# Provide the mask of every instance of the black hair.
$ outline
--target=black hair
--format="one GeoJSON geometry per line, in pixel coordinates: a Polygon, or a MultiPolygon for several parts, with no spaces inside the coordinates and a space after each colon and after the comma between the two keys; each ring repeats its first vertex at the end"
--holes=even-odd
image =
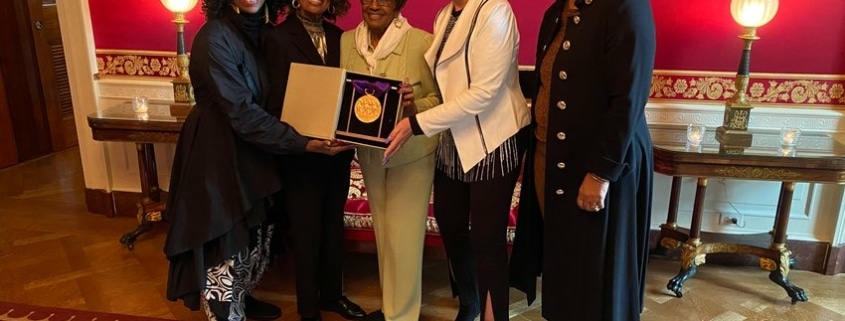
{"type": "Polygon", "coordinates": [[[405,5],[407,2],[407,0],[395,0],[395,9],[396,11],[400,11],[405,5]]]}
{"type": "MultiPolygon", "coordinates": [[[[207,20],[218,18],[222,16],[224,11],[233,6],[232,0],[202,0],[202,10],[204,13],[207,20]]],[[[267,8],[263,10],[268,10],[268,16],[270,21],[277,21],[280,13],[280,8],[284,7],[284,2],[289,4],[289,0],[266,0],[265,5],[267,8]]]]}
{"type": "MultiPolygon", "coordinates": [[[[343,16],[350,10],[351,4],[349,0],[330,0],[329,10],[323,13],[323,18],[334,21],[339,17],[343,16]]],[[[279,9],[279,14],[289,14],[295,11],[292,5],[292,1],[301,1],[299,0],[282,0],[279,9]]]]}

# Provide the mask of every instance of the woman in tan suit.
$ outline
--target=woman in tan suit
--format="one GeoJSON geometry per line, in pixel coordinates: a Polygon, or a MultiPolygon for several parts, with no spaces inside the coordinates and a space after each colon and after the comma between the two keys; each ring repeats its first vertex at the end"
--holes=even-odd
{"type": "MultiPolygon", "coordinates": [[[[427,215],[434,173],[434,152],[438,138],[418,136],[408,141],[402,151],[383,164],[384,150],[362,146],[357,149],[372,215],[379,260],[379,273],[382,290],[383,309],[367,315],[363,320],[419,320],[421,300],[423,241],[425,236],[427,215]]],[[[432,76],[423,56],[432,42],[432,36],[424,31],[412,27],[400,13],[407,0],[361,0],[363,20],[356,29],[345,32],[341,39],[341,67],[348,70],[383,77],[406,80],[413,88],[416,98],[415,105],[408,105],[403,112],[406,117],[428,109],[440,103],[432,76]]]]}

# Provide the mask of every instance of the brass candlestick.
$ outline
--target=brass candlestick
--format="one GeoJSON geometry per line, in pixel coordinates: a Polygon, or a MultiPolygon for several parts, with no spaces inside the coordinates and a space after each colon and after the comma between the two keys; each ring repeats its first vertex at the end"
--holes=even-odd
{"type": "Polygon", "coordinates": [[[186,49],[184,37],[184,26],[189,22],[185,18],[185,12],[175,12],[175,18],[172,22],[177,26],[177,62],[179,69],[179,76],[173,80],[174,99],[176,103],[181,103],[192,104],[195,102],[188,71],[189,59],[186,49]]]}
{"type": "Polygon", "coordinates": [[[189,58],[186,50],[184,34],[185,24],[187,24],[186,13],[195,7],[197,0],[161,0],[162,4],[175,15],[172,21],[176,26],[177,31],[176,48],[177,58],[178,76],[172,80],[174,102],[170,106],[170,110],[171,116],[180,117],[186,117],[195,103],[194,95],[189,76],[189,58]]]}
{"type": "Polygon", "coordinates": [[[752,134],[747,131],[750,118],[751,110],[753,107],[749,102],[746,93],[749,82],[750,74],[750,59],[752,42],[761,38],[756,36],[756,27],[746,27],[744,33],[738,37],[744,40],[744,47],[735,81],[736,94],[731,99],[726,102],[723,122],[722,126],[718,127],[716,133],[717,140],[721,143],[729,146],[740,147],[746,147],[751,146],[752,134]]]}

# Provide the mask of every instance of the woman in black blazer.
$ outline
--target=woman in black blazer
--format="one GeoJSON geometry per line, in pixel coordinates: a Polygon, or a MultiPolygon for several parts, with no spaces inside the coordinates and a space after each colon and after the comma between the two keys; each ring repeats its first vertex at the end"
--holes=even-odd
{"type": "Polygon", "coordinates": [[[655,51],[655,29],[649,0],[558,0],[546,12],[540,31],[536,61],[539,88],[534,100],[532,128],[533,136],[527,155],[513,255],[511,260],[512,284],[528,293],[529,299],[533,300],[537,275],[542,272],[543,317],[550,320],[585,320],[630,321],[638,320],[642,308],[650,221],[652,178],[652,146],[644,111],[649,95],[655,51]]]}
{"type": "MultiPolygon", "coordinates": [[[[364,316],[366,312],[343,295],[344,207],[348,194],[351,161],[355,152],[351,150],[332,156],[310,154],[280,157],[279,162],[283,187],[281,194],[284,210],[289,219],[293,252],[295,256],[297,307],[302,320],[320,320],[320,310],[337,312],[347,319],[356,319],[364,316]]],[[[265,44],[270,87],[269,110],[277,117],[281,115],[291,62],[338,67],[340,63],[340,39],[343,31],[329,21],[348,11],[350,4],[348,0],[325,0],[316,4],[306,0],[293,0],[286,3],[283,11],[288,13],[285,21],[266,33],[265,44]]],[[[315,82],[313,94],[319,94],[320,84],[315,82]]]]}

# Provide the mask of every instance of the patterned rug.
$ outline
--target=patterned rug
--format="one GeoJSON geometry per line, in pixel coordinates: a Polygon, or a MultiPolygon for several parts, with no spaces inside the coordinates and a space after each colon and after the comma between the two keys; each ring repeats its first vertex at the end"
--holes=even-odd
{"type": "Polygon", "coordinates": [[[22,304],[4,302],[0,302],[0,321],[100,321],[160,321],[164,319],[124,315],[86,311],[59,308],[35,306],[22,304]]]}

